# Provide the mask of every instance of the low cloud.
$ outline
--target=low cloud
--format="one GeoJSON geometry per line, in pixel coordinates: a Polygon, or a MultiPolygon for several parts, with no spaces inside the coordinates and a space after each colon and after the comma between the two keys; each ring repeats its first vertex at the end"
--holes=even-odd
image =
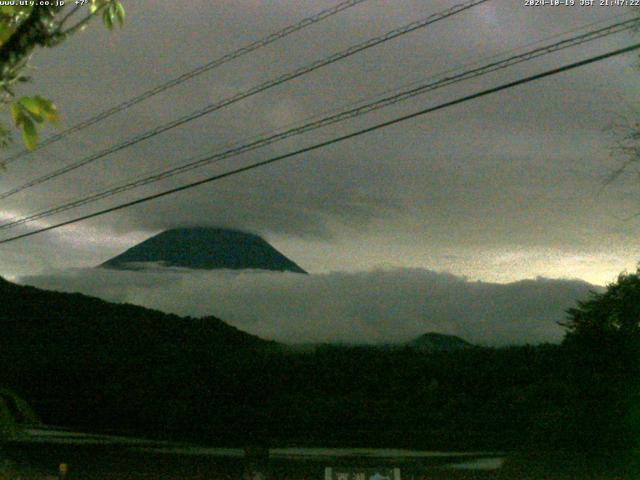
{"type": "Polygon", "coordinates": [[[565,311],[586,295],[591,286],[580,280],[554,280],[541,278],[506,284],[475,282],[450,274],[418,269],[398,269],[353,273],[336,273],[309,275],[255,271],[195,271],[175,269],[155,269],[134,272],[103,269],[83,269],[22,278],[20,283],[61,291],[80,292],[116,302],[127,302],[182,315],[200,316],[214,315],[239,328],[262,337],[285,342],[347,342],[368,343],[401,342],[431,331],[458,335],[472,342],[484,345],[500,345],[559,341],[564,333],[557,323],[565,318],[565,311]]]}

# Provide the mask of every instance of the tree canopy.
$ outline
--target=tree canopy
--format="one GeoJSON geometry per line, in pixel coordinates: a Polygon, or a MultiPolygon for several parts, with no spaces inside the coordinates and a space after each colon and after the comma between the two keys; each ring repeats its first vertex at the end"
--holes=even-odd
{"type": "Polygon", "coordinates": [[[567,334],[564,343],[570,365],[572,382],[576,388],[577,398],[581,400],[574,405],[575,411],[583,438],[588,438],[593,445],[615,444],[624,449],[640,448],[640,366],[638,362],[640,355],[640,267],[635,272],[620,274],[616,282],[611,283],[603,293],[592,292],[589,298],[578,303],[576,307],[568,310],[567,334]]]}
{"type": "Polygon", "coordinates": [[[637,339],[640,335],[640,267],[635,273],[621,273],[616,282],[609,285],[603,293],[592,292],[588,300],[580,301],[576,307],[568,310],[569,320],[564,326],[568,329],[568,336],[618,335],[637,339]]]}
{"type": "MultiPolygon", "coordinates": [[[[30,149],[34,149],[38,138],[37,125],[48,121],[54,123],[58,121],[58,112],[53,102],[40,95],[17,97],[15,92],[16,84],[29,81],[30,77],[25,73],[32,54],[38,48],[47,48],[57,46],[74,34],[84,29],[93,18],[100,16],[107,28],[112,29],[117,24],[123,25],[125,17],[124,7],[119,0],[79,0],[72,6],[61,0],[52,0],[41,5],[13,6],[0,6],[0,108],[10,109],[13,124],[21,130],[24,143],[30,149]]],[[[6,146],[10,138],[10,131],[6,124],[0,124],[0,146],[6,146]]]]}

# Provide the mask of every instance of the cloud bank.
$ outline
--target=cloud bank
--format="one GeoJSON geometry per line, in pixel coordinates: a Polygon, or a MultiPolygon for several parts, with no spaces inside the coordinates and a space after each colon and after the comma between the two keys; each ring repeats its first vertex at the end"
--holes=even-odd
{"type": "Polygon", "coordinates": [[[21,278],[20,283],[67,292],[79,292],[116,302],[127,302],[182,315],[199,316],[214,315],[239,328],[262,337],[290,343],[318,342],[374,343],[403,342],[430,331],[460,336],[474,343],[493,346],[529,343],[558,342],[564,333],[557,323],[565,318],[565,311],[586,295],[592,286],[580,280],[554,280],[541,278],[502,284],[469,281],[463,277],[421,269],[392,269],[363,272],[308,275],[251,271],[195,271],[175,269],[154,269],[138,272],[128,272],[103,269],[80,269],[21,278]]]}

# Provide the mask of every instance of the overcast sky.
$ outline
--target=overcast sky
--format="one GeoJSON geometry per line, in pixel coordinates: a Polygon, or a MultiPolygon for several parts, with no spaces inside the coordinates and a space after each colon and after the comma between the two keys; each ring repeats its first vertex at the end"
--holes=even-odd
{"type": "MultiPolygon", "coordinates": [[[[345,288],[341,276],[403,269],[408,279],[448,272],[475,280],[502,283],[537,277],[579,279],[602,286],[623,270],[633,270],[639,257],[640,218],[626,219],[640,212],[640,188],[635,172],[601,191],[604,179],[622,160],[610,154],[617,137],[606,127],[632,117],[640,90],[638,56],[632,53],[425,116],[273,165],[146,204],[16,242],[0,246],[0,275],[11,279],[39,275],[42,283],[69,289],[69,276],[51,282],[51,271],[92,267],[165,228],[189,225],[227,226],[257,232],[306,270],[322,277],[305,287],[317,293],[327,281],[337,293],[345,288]]],[[[0,203],[0,219],[27,214],[184,161],[376,95],[541,40],[575,35],[580,27],[631,12],[621,7],[526,7],[521,0],[495,0],[265,92],[5,200],[0,203]]],[[[55,49],[37,52],[32,61],[34,82],[23,87],[21,94],[44,93],[58,104],[66,127],[337,2],[321,0],[208,0],[170,1],[127,0],[127,22],[124,29],[108,33],[99,23],[55,49]]],[[[453,1],[371,0],[199,77],[8,166],[0,176],[1,192],[150,128],[391,29],[454,5],[453,1]]],[[[633,43],[640,37],[625,33],[419,97],[394,107],[235,158],[3,234],[23,232],[123,201],[285,152],[485,88],[633,43]]],[[[534,338],[557,338],[556,329],[534,338]]],[[[229,300],[217,314],[230,316],[229,300]]],[[[286,281],[281,298],[292,293],[286,281]]],[[[555,305],[555,319],[565,306],[555,305]]]]}

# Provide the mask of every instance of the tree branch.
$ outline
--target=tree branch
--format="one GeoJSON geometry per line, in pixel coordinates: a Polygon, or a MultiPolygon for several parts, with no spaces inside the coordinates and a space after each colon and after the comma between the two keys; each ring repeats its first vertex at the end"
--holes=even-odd
{"type": "Polygon", "coordinates": [[[60,20],[58,24],[58,28],[61,29],[64,25],[68,19],[69,19],[77,12],[82,8],[82,4],[78,3],[67,14],[60,20]]]}
{"type": "Polygon", "coordinates": [[[103,7],[88,15],[84,19],[80,21],[76,24],[68,29],[64,31],[60,31],[59,34],[64,38],[73,34],[82,29],[86,25],[88,24],[90,20],[94,17],[100,12],[101,12],[104,7],[103,7]]]}
{"type": "Polygon", "coordinates": [[[16,76],[16,71],[23,60],[27,59],[30,53],[34,50],[36,46],[49,46],[52,44],[56,34],[55,23],[55,15],[65,7],[39,6],[34,6],[28,18],[24,20],[11,36],[0,48],[0,82],[4,83],[16,76]]]}

